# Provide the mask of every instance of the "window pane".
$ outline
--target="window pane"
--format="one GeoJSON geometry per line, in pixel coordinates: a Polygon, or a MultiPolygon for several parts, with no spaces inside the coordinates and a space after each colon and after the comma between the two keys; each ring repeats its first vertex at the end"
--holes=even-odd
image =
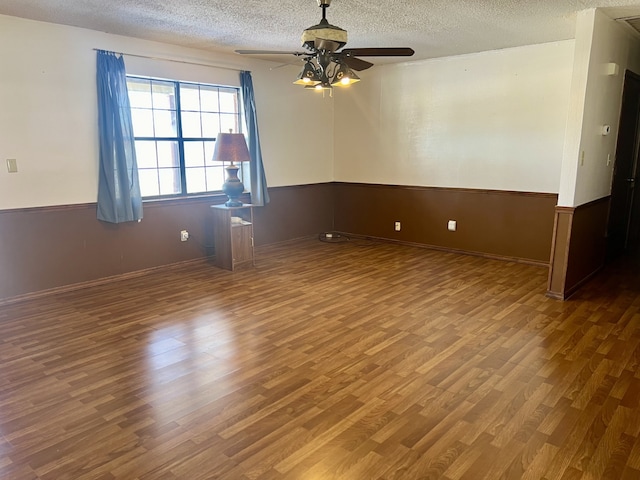
{"type": "Polygon", "coordinates": [[[231,113],[237,113],[237,91],[234,89],[220,89],[219,95],[220,99],[220,112],[231,113]]]}
{"type": "Polygon", "coordinates": [[[157,168],[156,141],[148,141],[136,140],[135,143],[136,157],[138,168],[157,168]]]}
{"type": "Polygon", "coordinates": [[[187,168],[186,171],[187,193],[197,193],[206,191],[206,185],[205,168],[204,167],[200,168],[187,168]]]}
{"type": "Polygon", "coordinates": [[[151,91],[151,83],[149,80],[139,79],[128,79],[127,83],[130,105],[133,108],[152,108],[151,91]]]}
{"type": "Polygon", "coordinates": [[[245,185],[245,190],[246,190],[250,181],[250,164],[247,162],[243,162],[240,164],[240,168],[238,172],[238,176],[245,185]]]}
{"type": "Polygon", "coordinates": [[[202,135],[200,119],[200,112],[182,112],[181,118],[182,120],[182,133],[183,137],[188,138],[200,138],[202,135]]]}
{"type": "Polygon", "coordinates": [[[202,111],[211,112],[219,112],[218,89],[214,88],[201,87],[200,95],[201,97],[201,107],[202,111]]]}
{"type": "Polygon", "coordinates": [[[173,141],[158,141],[157,146],[158,166],[162,168],[179,168],[180,163],[179,158],[179,151],[177,142],[173,141]]]}
{"type": "Polygon", "coordinates": [[[220,131],[219,115],[216,113],[202,113],[202,123],[203,137],[215,138],[221,130],[220,131]]]}
{"type": "Polygon", "coordinates": [[[135,137],[150,137],[154,136],[153,121],[153,115],[152,110],[132,108],[131,110],[133,127],[135,137]]]}
{"type": "Polygon", "coordinates": [[[184,149],[185,167],[200,167],[205,165],[204,147],[203,142],[195,142],[189,141],[184,143],[184,149]]]}
{"type": "Polygon", "coordinates": [[[169,82],[162,82],[154,81],[152,85],[153,99],[153,109],[169,109],[174,110],[177,108],[175,98],[175,92],[173,83],[169,82]]]}
{"type": "Polygon", "coordinates": [[[154,118],[155,136],[158,137],[177,137],[176,118],[175,111],[159,110],[154,110],[153,114],[154,118]]]}
{"type": "MultiPolygon", "coordinates": [[[[205,157],[205,161],[207,165],[212,165],[214,164],[213,160],[212,160],[215,147],[215,142],[211,141],[206,141],[208,142],[203,142],[204,144],[205,154],[204,152],[205,157]]],[[[215,162],[215,164],[219,165],[223,165],[221,163],[215,162]]]]}
{"type": "Polygon", "coordinates": [[[239,118],[235,115],[229,114],[221,114],[220,117],[221,124],[220,127],[220,131],[225,133],[231,130],[234,134],[239,132],[237,120],[239,118]]]}
{"type": "Polygon", "coordinates": [[[183,111],[187,110],[196,111],[200,111],[200,99],[198,86],[188,85],[181,84],[180,89],[181,110],[183,111]]]}
{"type": "Polygon", "coordinates": [[[177,194],[181,193],[180,180],[180,170],[177,168],[163,168],[158,170],[160,186],[160,195],[177,194]]]}
{"type": "Polygon", "coordinates": [[[152,196],[156,196],[160,194],[158,178],[158,171],[155,169],[140,169],[140,167],[138,171],[139,175],[139,180],[142,197],[152,196]]]}
{"type": "Polygon", "coordinates": [[[209,191],[221,190],[222,186],[225,181],[226,172],[221,163],[220,166],[211,166],[206,168],[206,180],[207,186],[209,191]]]}

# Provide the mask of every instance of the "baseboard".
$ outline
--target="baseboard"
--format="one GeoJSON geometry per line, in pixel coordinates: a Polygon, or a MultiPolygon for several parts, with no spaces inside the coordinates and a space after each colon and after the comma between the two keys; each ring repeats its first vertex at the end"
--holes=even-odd
{"type": "Polygon", "coordinates": [[[585,284],[589,281],[601,271],[605,267],[602,265],[599,267],[586,277],[568,289],[566,291],[564,294],[556,292],[547,291],[546,294],[547,297],[555,299],[564,301],[569,299],[574,294],[585,284]]]}
{"type": "Polygon", "coordinates": [[[549,298],[556,300],[562,301],[566,300],[565,296],[563,294],[549,291],[547,291],[545,295],[549,298]]]}

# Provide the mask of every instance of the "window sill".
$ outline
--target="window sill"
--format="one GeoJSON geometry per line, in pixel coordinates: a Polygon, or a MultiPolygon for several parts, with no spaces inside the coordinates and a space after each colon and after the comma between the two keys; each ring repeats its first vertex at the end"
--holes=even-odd
{"type": "MultiPolygon", "coordinates": [[[[213,204],[221,204],[226,202],[228,198],[227,195],[222,192],[211,192],[213,193],[200,194],[185,196],[178,196],[155,198],[143,199],[143,207],[151,207],[155,205],[160,205],[164,206],[177,204],[200,203],[207,202],[213,204]]],[[[250,193],[244,192],[241,197],[241,200],[245,203],[250,203],[250,193]]]]}

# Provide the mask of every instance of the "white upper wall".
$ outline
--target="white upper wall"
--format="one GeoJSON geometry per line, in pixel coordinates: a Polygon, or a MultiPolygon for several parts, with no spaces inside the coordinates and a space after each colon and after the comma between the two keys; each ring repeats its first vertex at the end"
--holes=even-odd
{"type": "Polygon", "coordinates": [[[610,194],[611,171],[605,159],[614,152],[624,68],[640,71],[640,43],[607,17],[593,10],[580,13],[575,40],[394,65],[381,65],[361,73],[363,81],[345,90],[336,89],[331,99],[291,84],[299,69],[291,67],[270,69],[277,65],[234,55],[223,55],[93,31],[0,15],[0,57],[3,63],[0,84],[0,209],[95,202],[97,193],[98,146],[94,48],[215,65],[210,67],[124,56],[129,73],[212,83],[238,85],[238,70],[252,70],[258,108],[261,139],[268,185],[279,186],[335,181],[560,193],[560,205],[577,205],[610,194]],[[602,67],[611,61],[621,66],[618,78],[602,75],[602,67]],[[17,158],[19,173],[10,175],[3,165],[6,159],[17,158]],[[599,134],[601,124],[610,123],[613,132],[605,138],[599,134]],[[581,151],[585,152],[584,166],[578,167],[581,151]]]}
{"type": "Polygon", "coordinates": [[[577,16],[574,73],[571,88],[571,98],[561,175],[561,184],[558,204],[562,206],[578,206],[608,196],[611,192],[611,186],[625,70],[640,72],[640,42],[619,24],[597,9],[583,10],[577,16]],[[607,75],[607,66],[613,62],[620,68],[617,75],[607,75]],[[603,137],[601,128],[607,124],[612,128],[609,135],[603,137]]]}
{"type": "Polygon", "coordinates": [[[363,73],[363,81],[344,91],[336,91],[335,112],[335,177],[337,181],[558,193],[573,60],[573,41],[559,42],[395,65],[381,66],[363,73]]]}
{"type": "Polygon", "coordinates": [[[270,186],[326,182],[333,180],[333,108],[331,100],[310,95],[291,83],[298,72],[293,68],[270,70],[273,64],[235,55],[213,55],[207,52],[76,28],[0,15],[0,57],[2,61],[0,87],[0,209],[96,202],[97,195],[98,147],[96,80],[96,53],[94,48],[215,65],[223,68],[201,66],[124,56],[128,73],[228,85],[239,85],[238,70],[251,70],[255,89],[262,148],[267,178],[270,186]],[[19,173],[8,174],[5,159],[17,159],[19,173]]]}

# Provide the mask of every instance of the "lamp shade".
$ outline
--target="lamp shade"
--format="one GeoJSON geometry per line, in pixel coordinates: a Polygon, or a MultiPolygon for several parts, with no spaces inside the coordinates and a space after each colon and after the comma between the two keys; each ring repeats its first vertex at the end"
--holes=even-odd
{"type": "Polygon", "coordinates": [[[246,162],[250,161],[250,156],[244,134],[238,133],[224,133],[220,132],[216,140],[212,160],[219,162],[229,162],[232,164],[235,162],[246,162]]]}

